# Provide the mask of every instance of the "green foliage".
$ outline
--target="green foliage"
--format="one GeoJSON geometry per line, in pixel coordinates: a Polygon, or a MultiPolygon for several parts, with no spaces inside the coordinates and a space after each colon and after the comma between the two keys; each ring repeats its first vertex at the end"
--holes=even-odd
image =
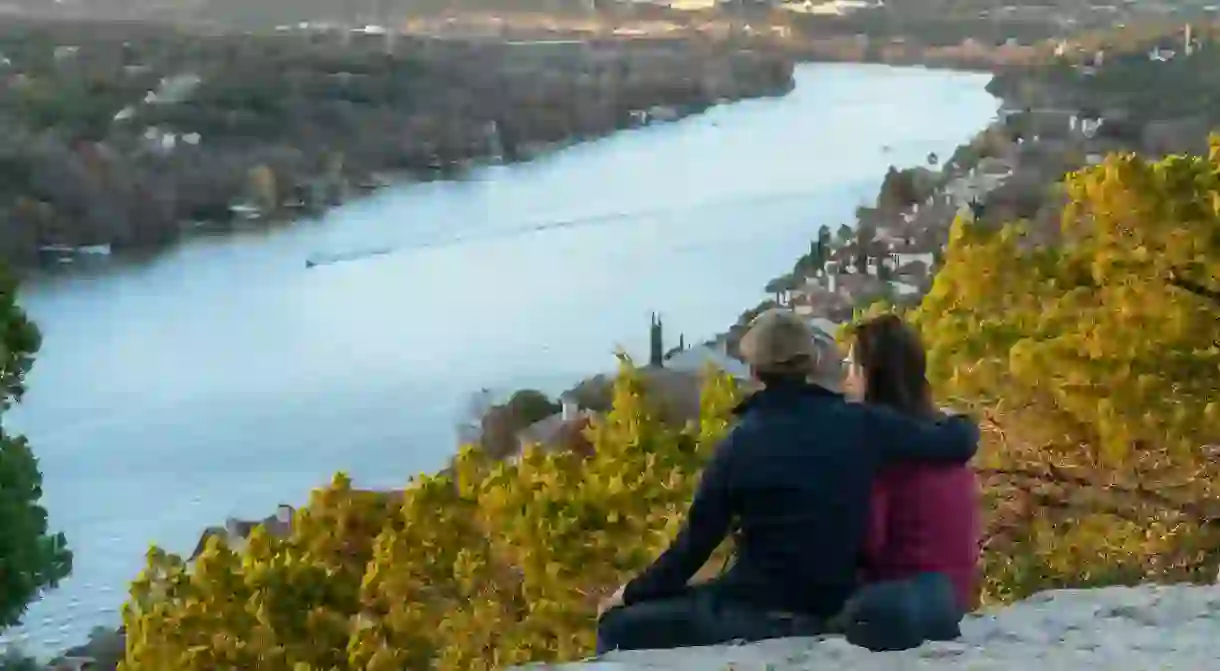
{"type": "Polygon", "coordinates": [[[780,294],[785,291],[791,290],[797,288],[801,282],[801,278],[793,274],[787,274],[773,279],[766,284],[763,290],[770,294],[780,294]]]}
{"type": "Polygon", "coordinates": [[[877,207],[883,211],[894,212],[901,211],[920,200],[920,194],[917,188],[914,169],[899,170],[891,165],[888,170],[883,180],[877,200],[877,207]]]}
{"type": "Polygon", "coordinates": [[[867,273],[868,263],[873,251],[875,244],[876,229],[870,224],[861,223],[857,227],[855,233],[855,256],[854,260],[856,272],[862,274],[867,273]]]}
{"type": "Polygon", "coordinates": [[[560,411],[561,405],[550,400],[543,392],[527,389],[515,392],[507,402],[490,407],[480,419],[480,432],[478,443],[482,450],[493,458],[503,458],[515,453],[519,448],[518,433],[531,425],[560,411]]]}
{"type": "MultiPolygon", "coordinates": [[[[47,515],[41,504],[41,477],[36,459],[25,438],[0,431],[0,531],[0,613],[0,628],[18,623],[28,604],[44,589],[53,587],[71,571],[71,557],[62,534],[48,534],[47,515]]],[[[19,400],[24,392],[24,378],[31,366],[40,342],[39,332],[16,302],[16,283],[4,276],[0,281],[0,343],[0,409],[6,409],[19,400]]]]}
{"type": "Polygon", "coordinates": [[[838,241],[843,244],[849,243],[853,238],[855,234],[852,228],[843,223],[836,231],[835,235],[838,241]]]}
{"type": "Polygon", "coordinates": [[[417,478],[401,494],[357,492],[341,474],[300,512],[288,539],[275,539],[258,530],[240,553],[213,539],[194,567],[154,547],[123,611],[128,643],[123,669],[211,670],[216,668],[303,669],[486,669],[531,660],[574,659],[592,652],[597,601],[642,567],[673,537],[692,494],[699,468],[727,427],[729,411],[740,395],[731,377],[710,373],[703,392],[701,421],[680,429],[662,423],[636,370],[626,360],[614,387],[613,408],[587,430],[594,448],[590,454],[529,450],[514,462],[495,461],[478,449],[464,448],[447,474],[417,478]]]}
{"type": "Polygon", "coordinates": [[[823,269],[825,264],[835,247],[830,227],[826,225],[819,227],[817,238],[811,242],[809,251],[798,258],[793,267],[793,271],[790,275],[794,278],[801,278],[813,276],[819,271],[823,269]]]}
{"type": "Polygon", "coordinates": [[[515,416],[519,417],[525,426],[546,418],[560,411],[561,406],[547,397],[543,392],[530,389],[524,389],[516,392],[511,396],[506,405],[515,416]]]}

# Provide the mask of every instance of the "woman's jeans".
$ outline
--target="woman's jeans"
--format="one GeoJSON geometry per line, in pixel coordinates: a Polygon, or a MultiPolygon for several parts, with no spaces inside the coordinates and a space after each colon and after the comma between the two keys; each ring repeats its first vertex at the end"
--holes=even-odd
{"type": "Polygon", "coordinates": [[[873,651],[893,651],[914,648],[929,640],[938,641],[953,640],[960,636],[960,622],[964,614],[957,604],[956,595],[951,581],[942,573],[925,572],[905,580],[875,583],[864,586],[846,603],[841,614],[832,620],[830,628],[845,635],[849,642],[873,651]]]}
{"type": "Polygon", "coordinates": [[[678,597],[638,603],[609,610],[598,620],[598,655],[613,650],[663,649],[721,644],[733,641],[748,642],[776,638],[834,633],[845,635],[849,642],[876,651],[910,649],[930,640],[951,640],[960,636],[959,624],[963,615],[957,605],[952,583],[942,574],[924,573],[907,580],[871,584],[863,587],[845,605],[840,615],[827,622],[812,616],[769,612],[726,598],[710,589],[694,586],[678,597]]]}

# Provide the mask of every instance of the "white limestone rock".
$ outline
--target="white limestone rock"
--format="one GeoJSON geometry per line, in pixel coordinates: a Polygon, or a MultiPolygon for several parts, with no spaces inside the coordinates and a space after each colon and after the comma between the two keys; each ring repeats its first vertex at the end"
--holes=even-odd
{"type": "Polygon", "coordinates": [[[612,653],[600,659],[580,663],[531,667],[581,671],[625,671],[648,670],[697,671],[789,671],[799,669],[850,669],[854,671],[960,670],[965,671],[1078,671],[1089,669],[1112,671],[1198,671],[1220,667],[1220,587],[1178,585],[1048,591],[997,611],[969,616],[962,624],[963,636],[959,641],[926,644],[911,651],[874,654],[836,637],[782,639],[741,646],[717,646],[677,650],[612,653]]]}

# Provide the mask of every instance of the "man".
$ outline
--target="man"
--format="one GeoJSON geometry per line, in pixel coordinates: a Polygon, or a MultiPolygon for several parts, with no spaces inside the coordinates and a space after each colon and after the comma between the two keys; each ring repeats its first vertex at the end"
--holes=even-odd
{"type": "Polygon", "coordinates": [[[939,423],[923,422],[879,406],[849,403],[835,391],[842,377],[842,360],[833,341],[787,310],[775,308],[756,318],[740,343],[740,352],[763,387],[736,408],[738,420],[705,468],[684,525],[674,542],[654,563],[605,602],[599,624],[599,652],[614,649],[668,648],[821,633],[857,588],[858,560],[865,536],[872,480],[879,468],[903,459],[965,463],[977,452],[978,427],[966,417],[950,417],[939,423]],[[723,576],[699,586],[687,584],[737,522],[736,562],[723,576]]]}

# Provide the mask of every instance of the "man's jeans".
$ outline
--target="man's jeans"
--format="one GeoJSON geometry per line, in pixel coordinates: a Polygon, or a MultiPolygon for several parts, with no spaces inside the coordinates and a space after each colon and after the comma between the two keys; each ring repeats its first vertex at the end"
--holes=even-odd
{"type": "Polygon", "coordinates": [[[734,641],[746,642],[794,636],[811,636],[828,633],[844,634],[849,642],[876,651],[910,649],[930,640],[951,640],[960,636],[959,623],[963,615],[956,604],[952,583],[943,574],[925,573],[906,580],[867,585],[848,601],[840,615],[826,622],[810,616],[766,612],[725,598],[706,588],[693,587],[683,595],[668,599],[642,602],[609,610],[599,619],[597,651],[599,655],[612,650],[665,649],[719,644],[734,641]]]}
{"type": "Polygon", "coordinates": [[[823,622],[810,616],[766,612],[728,599],[709,590],[695,586],[681,596],[638,603],[609,610],[598,621],[597,654],[615,650],[666,649],[720,644],[735,641],[747,642],[794,636],[810,636],[823,633],[823,622]]]}

